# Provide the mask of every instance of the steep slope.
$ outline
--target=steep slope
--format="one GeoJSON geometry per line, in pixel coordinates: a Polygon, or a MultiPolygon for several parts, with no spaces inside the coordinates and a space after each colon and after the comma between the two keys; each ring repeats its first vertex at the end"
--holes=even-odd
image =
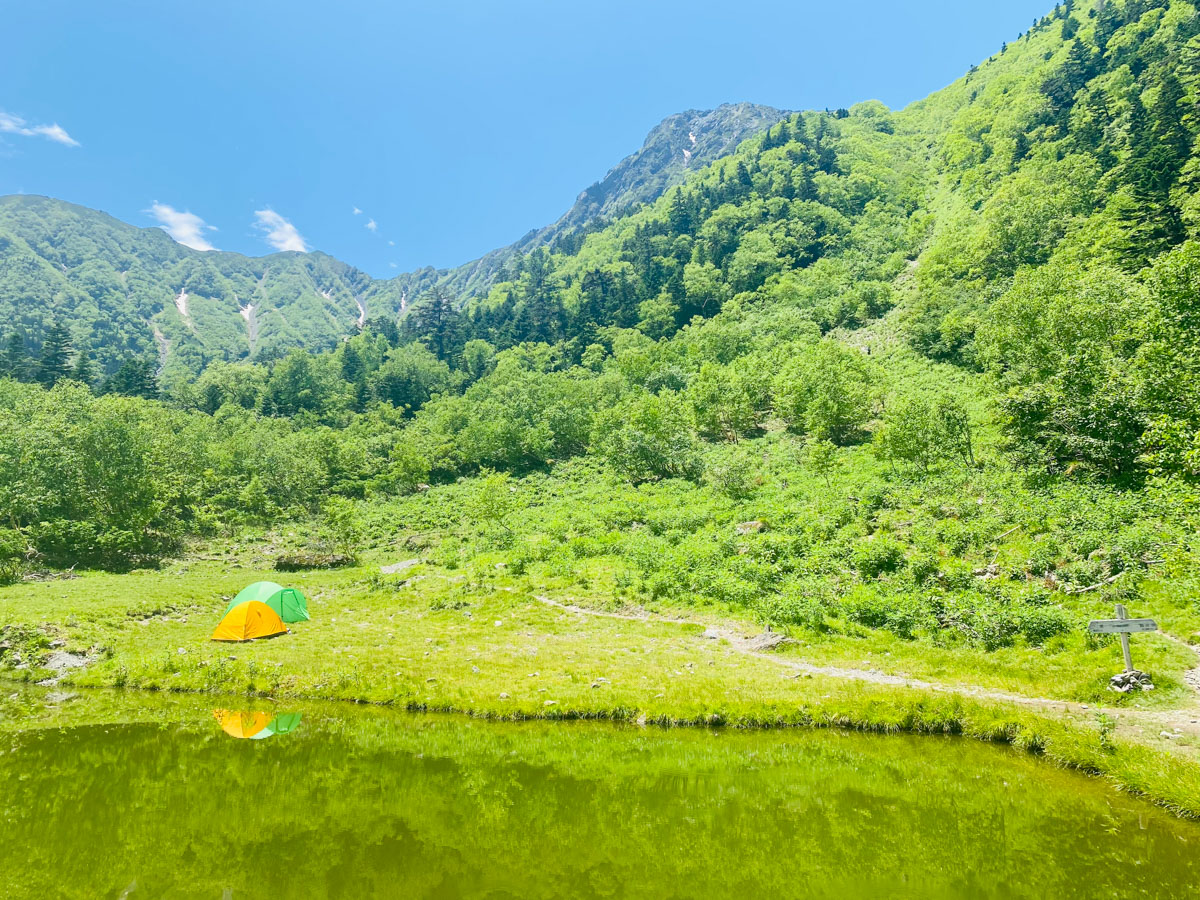
{"type": "Polygon", "coordinates": [[[572,207],[554,224],[530,232],[508,247],[498,249],[477,260],[446,272],[439,281],[448,289],[461,295],[479,292],[487,288],[508,262],[539,247],[553,246],[562,239],[626,212],[640,204],[654,201],[667,189],[681,183],[689,175],[715,160],[732,152],[741,141],[774,125],[789,113],[769,107],[744,102],[722,105],[712,110],[690,110],[667,117],[649,133],[641,149],[614,166],[605,177],[582,192],[572,207]]]}
{"type": "MultiPolygon", "coordinates": [[[[853,330],[898,308],[890,334],[931,359],[991,374],[1005,438],[1022,459],[1047,470],[1127,482],[1150,472],[1200,472],[1200,303],[1195,272],[1200,271],[1200,12],[1184,0],[1129,0],[1082,8],[1064,3],[952,85],[898,114],[871,102],[835,114],[795,114],[651,203],[570,244],[526,255],[458,320],[418,306],[411,331],[451,362],[475,339],[501,349],[534,340],[560,346],[564,362],[596,367],[610,354],[628,353],[645,339],[635,370],[646,385],[687,386],[717,342],[709,396],[718,409],[743,397],[700,429],[711,436],[732,430],[726,419],[770,407],[764,383],[744,383],[746,371],[776,371],[800,351],[781,349],[809,328],[853,330]],[[650,342],[673,337],[670,350],[652,350],[650,342]],[[614,337],[613,326],[636,331],[614,337]]],[[[799,411],[810,401],[794,396],[799,411]]]]}

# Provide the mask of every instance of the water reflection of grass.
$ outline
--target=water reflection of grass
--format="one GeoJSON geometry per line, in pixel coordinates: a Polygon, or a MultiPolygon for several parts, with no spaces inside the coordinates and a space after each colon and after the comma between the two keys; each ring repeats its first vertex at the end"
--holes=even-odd
{"type": "Polygon", "coordinates": [[[307,896],[728,897],[752,889],[778,896],[1054,897],[1185,896],[1197,876],[1196,829],[1113,793],[1102,784],[1042,765],[1023,754],[947,739],[886,738],[814,731],[657,730],[597,724],[481,723],[459,717],[410,716],[383,709],[302,705],[305,726],[277,742],[234,741],[219,731],[206,700],[182,695],[150,697],[103,692],[49,709],[27,694],[28,715],[51,727],[0,737],[0,892],[9,897],[114,895],[134,879],[148,896],[307,896]]]}
{"type": "MultiPolygon", "coordinates": [[[[0,618],[42,626],[28,631],[93,655],[96,664],[67,674],[60,687],[118,685],[162,692],[348,700],[412,709],[458,711],[485,718],[599,718],[654,724],[722,724],[740,726],[816,725],[872,730],[962,734],[1036,750],[1061,763],[1104,774],[1175,809],[1200,815],[1200,766],[1133,743],[1128,728],[1102,743],[1093,721],[1064,721],[1021,709],[954,696],[824,678],[795,678],[768,661],[739,654],[723,642],[701,638],[703,625],[586,617],[535,602],[530,581],[490,567],[467,576],[422,565],[406,572],[404,579],[380,578],[363,569],[300,576],[314,617],[279,640],[237,645],[214,644],[207,639],[229,595],[264,573],[193,562],[158,572],[121,576],[90,574],[78,580],[12,587],[0,593],[0,618]]],[[[1014,656],[998,674],[980,660],[981,681],[1032,694],[1071,696],[1078,686],[1056,683],[1056,664],[1026,667],[1024,681],[1009,676],[1022,667],[1014,656]]],[[[1139,650],[1162,667],[1177,666],[1184,651],[1143,641],[1139,650]]],[[[921,658],[949,682],[964,674],[930,650],[921,658]]],[[[810,645],[784,651],[818,659],[839,654],[810,645]]],[[[909,646],[901,660],[904,671],[923,651],[909,646]]],[[[44,676],[36,667],[25,671],[31,679],[44,676]]],[[[882,664],[882,653],[865,661],[882,664]]]]}

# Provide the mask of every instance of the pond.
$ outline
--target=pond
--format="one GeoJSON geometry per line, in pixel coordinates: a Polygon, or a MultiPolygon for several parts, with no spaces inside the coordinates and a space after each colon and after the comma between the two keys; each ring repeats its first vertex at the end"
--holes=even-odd
{"type": "Polygon", "coordinates": [[[763,732],[643,729],[595,723],[498,723],[343,706],[230,707],[189,698],[34,695],[5,688],[0,720],[0,896],[7,898],[531,898],[1023,898],[1194,897],[1200,880],[1200,828],[1116,791],[1102,781],[1063,770],[1018,751],[952,738],[878,736],[810,730],[763,732]]]}

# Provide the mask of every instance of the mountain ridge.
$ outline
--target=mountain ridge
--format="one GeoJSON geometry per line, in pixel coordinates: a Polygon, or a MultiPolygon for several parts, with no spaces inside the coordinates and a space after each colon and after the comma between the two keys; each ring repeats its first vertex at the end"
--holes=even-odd
{"type": "Polygon", "coordinates": [[[417,297],[436,286],[463,297],[485,290],[513,259],[588,226],[618,208],[651,201],[693,171],[786,113],[747,102],[673,114],[652,128],[641,148],[612,167],[602,179],[581,192],[574,205],[553,224],[533,229],[517,241],[454,268],[425,267],[387,279],[378,279],[324,252],[278,252],[255,257],[232,251],[196,251],[176,242],[160,228],[135,225],[104,212],[56,198],[31,194],[0,196],[0,281],[7,289],[0,296],[0,313],[33,347],[55,320],[68,318],[75,341],[95,353],[103,369],[111,371],[129,354],[158,354],[161,369],[175,363],[194,374],[216,359],[262,358],[296,346],[325,350],[371,317],[400,318],[417,297]],[[175,303],[175,297],[188,297],[190,303],[175,303]]]}
{"type": "Polygon", "coordinates": [[[532,229],[516,241],[459,266],[441,271],[440,284],[461,294],[476,294],[489,285],[507,262],[538,247],[551,247],[561,238],[640,204],[652,201],[704,165],[733,151],[742,140],[776,124],[791,112],[743,101],[722,104],[710,110],[690,109],[667,116],[650,130],[640,148],[609,169],[605,176],[579,193],[574,204],[555,223],[532,229]]]}

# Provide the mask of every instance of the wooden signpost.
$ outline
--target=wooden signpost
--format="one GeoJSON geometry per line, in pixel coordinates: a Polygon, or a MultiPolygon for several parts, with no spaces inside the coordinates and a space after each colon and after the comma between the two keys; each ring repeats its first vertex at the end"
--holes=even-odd
{"type": "Polygon", "coordinates": [[[1090,621],[1088,628],[1091,633],[1102,634],[1119,634],[1124,657],[1125,671],[1130,672],[1134,671],[1131,657],[1129,635],[1133,633],[1143,633],[1157,631],[1157,623],[1152,619],[1134,619],[1128,618],[1124,604],[1116,604],[1116,619],[1090,621]]]}

